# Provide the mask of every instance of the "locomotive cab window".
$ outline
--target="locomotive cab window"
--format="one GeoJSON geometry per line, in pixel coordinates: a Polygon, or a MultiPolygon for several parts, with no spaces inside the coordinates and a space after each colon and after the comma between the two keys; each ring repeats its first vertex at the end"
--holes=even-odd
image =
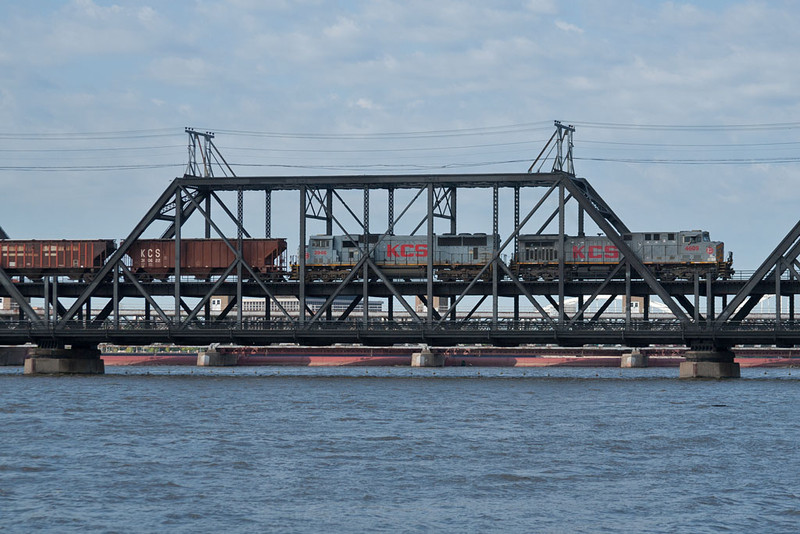
{"type": "Polygon", "coordinates": [[[710,241],[710,237],[708,232],[703,232],[702,237],[703,242],[708,242],[710,241]]]}

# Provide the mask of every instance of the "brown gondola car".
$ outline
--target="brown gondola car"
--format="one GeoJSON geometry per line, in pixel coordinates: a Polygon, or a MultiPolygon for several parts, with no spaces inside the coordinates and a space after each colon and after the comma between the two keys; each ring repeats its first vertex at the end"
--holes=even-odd
{"type": "Polygon", "coordinates": [[[65,276],[79,280],[89,280],[103,265],[116,248],[114,240],[0,240],[0,266],[11,276],[23,276],[33,279],[39,279],[45,276],[65,276]]]}
{"type": "MultiPolygon", "coordinates": [[[[234,262],[235,254],[222,239],[205,239],[187,238],[181,239],[180,264],[181,276],[193,276],[199,278],[208,278],[213,275],[221,275],[234,262]]],[[[127,253],[131,260],[131,270],[142,278],[165,279],[175,274],[175,241],[170,239],[140,239],[133,243],[127,253]]],[[[287,245],[285,239],[244,239],[243,244],[243,258],[254,270],[265,278],[278,277],[286,271],[286,251],[287,245]]],[[[243,278],[251,278],[246,269],[243,273],[243,278]]],[[[230,243],[236,246],[237,240],[233,238],[230,243]]]]}

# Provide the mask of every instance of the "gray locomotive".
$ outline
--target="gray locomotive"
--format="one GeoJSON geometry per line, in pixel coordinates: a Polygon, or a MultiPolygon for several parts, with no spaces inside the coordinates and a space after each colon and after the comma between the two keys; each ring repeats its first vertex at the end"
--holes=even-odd
{"type": "MultiPolygon", "coordinates": [[[[637,257],[654,272],[657,278],[667,281],[678,279],[692,279],[696,274],[705,277],[729,279],[734,272],[732,268],[732,254],[725,258],[724,242],[711,241],[708,231],[694,230],[673,232],[640,232],[623,234],[622,239],[637,257]]],[[[564,237],[563,252],[567,279],[587,279],[604,277],[620,262],[621,254],[609,237],[601,236],[564,237]]],[[[559,256],[558,235],[519,235],[519,256],[512,266],[523,280],[555,280],[558,274],[559,256]]]]}
{"type": "MultiPolygon", "coordinates": [[[[378,243],[380,235],[368,235],[370,249],[374,248],[372,260],[388,276],[395,278],[426,278],[429,253],[432,257],[437,280],[447,281],[472,279],[491,258],[494,247],[494,238],[486,234],[444,234],[433,236],[433,250],[428,250],[427,236],[409,236],[387,235],[378,243]]],[[[353,236],[353,240],[345,236],[317,235],[310,238],[306,252],[306,271],[308,280],[330,281],[343,279],[361,257],[360,245],[365,236],[353,236]]],[[[295,265],[294,274],[297,278],[295,265]]]]}
{"type": "MultiPolygon", "coordinates": [[[[496,242],[499,247],[499,237],[479,233],[475,234],[446,234],[433,236],[433,250],[429,250],[427,236],[409,236],[389,235],[380,240],[378,235],[368,236],[373,262],[388,276],[394,278],[425,278],[430,253],[436,279],[443,281],[472,280],[491,259],[496,242]]],[[[604,236],[564,237],[563,248],[558,246],[558,234],[519,235],[519,255],[511,259],[511,269],[520,279],[528,281],[557,279],[560,256],[563,249],[566,279],[593,279],[606,277],[620,262],[621,254],[611,240],[604,236]]],[[[728,279],[733,274],[732,257],[725,258],[724,243],[710,240],[709,233],[701,230],[675,232],[631,233],[623,234],[622,238],[637,256],[662,280],[691,279],[696,274],[705,277],[728,279]]],[[[363,236],[314,235],[310,238],[306,251],[306,280],[334,281],[343,279],[360,259],[363,236]]],[[[297,278],[297,265],[293,265],[293,275],[297,278]]],[[[484,279],[492,274],[488,268],[484,273],[484,279]]]]}

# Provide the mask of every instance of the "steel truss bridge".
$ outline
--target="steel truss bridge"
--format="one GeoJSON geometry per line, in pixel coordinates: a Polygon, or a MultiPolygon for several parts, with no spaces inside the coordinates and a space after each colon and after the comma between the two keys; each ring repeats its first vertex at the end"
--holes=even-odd
{"type": "Polygon", "coordinates": [[[572,164],[572,127],[556,122],[556,130],[527,173],[324,176],[236,176],[213,142],[214,134],[188,129],[190,158],[185,175],[172,181],[91,281],[72,281],[54,275],[38,280],[15,277],[0,269],[0,295],[10,298],[19,308],[16,317],[0,319],[0,344],[35,343],[42,347],[89,346],[106,343],[141,345],[160,342],[197,345],[214,343],[263,344],[287,342],[314,345],[349,343],[388,345],[397,343],[514,345],[547,343],[571,346],[586,344],[681,344],[699,350],[724,349],[740,344],[800,345],[800,323],[795,316],[795,297],[800,291],[800,222],[790,231],[748,280],[718,280],[707,278],[667,282],[659,279],[635,256],[621,235],[631,231],[587,180],[576,176],[572,164]],[[324,226],[324,233],[354,236],[425,235],[431,251],[435,232],[458,233],[458,191],[480,189],[491,208],[491,235],[497,235],[491,257],[471,280],[448,282],[435,280],[432,253],[427,256],[426,278],[414,280],[389,277],[372,258],[377,243],[362,238],[359,261],[339,282],[306,282],[306,249],[310,225],[324,226]],[[505,259],[517,252],[519,234],[586,235],[588,229],[607,235],[620,252],[620,262],[604,280],[568,280],[563,254],[559,254],[558,277],[552,282],[519,280],[505,259]],[[296,199],[297,269],[301,276],[275,279],[259,276],[241,254],[243,238],[272,235],[272,196],[278,192],[296,199]],[[204,281],[181,276],[180,244],[193,224],[204,237],[222,239],[236,257],[223,274],[204,281]],[[155,235],[175,242],[175,275],[163,282],[148,281],[133,273],[125,256],[135,241],[155,235]],[[245,225],[245,194],[263,206],[264,226],[258,233],[245,225]],[[247,297],[265,300],[262,316],[245,315],[242,304],[247,297]],[[384,298],[388,311],[378,317],[366,306],[354,314],[357,305],[384,298]],[[769,317],[752,314],[759,302],[771,296],[775,306],[769,317]],[[610,316],[609,306],[621,296],[626,304],[623,315],[610,316]],[[225,308],[212,314],[210,302],[213,296],[228,296],[225,308]],[[282,297],[295,297],[304,313],[289,313],[282,297]],[[137,320],[127,316],[123,301],[145,311],[137,320]],[[513,302],[513,317],[500,317],[499,302],[513,302]],[[333,304],[341,296],[352,302],[343,312],[334,313],[333,304]],[[385,200],[379,219],[373,216],[375,196],[385,200]],[[500,218],[510,219],[513,230],[500,235],[500,218]],[[641,317],[630,310],[635,298],[642,302],[641,317]],[[325,301],[317,310],[307,306],[311,298],[325,301]],[[411,303],[417,298],[426,305],[422,314],[411,303]],[[225,194],[237,200],[234,210],[223,200],[225,194]],[[655,302],[668,313],[651,313],[655,302]],[[446,307],[429,305],[444,300],[446,307]]]}

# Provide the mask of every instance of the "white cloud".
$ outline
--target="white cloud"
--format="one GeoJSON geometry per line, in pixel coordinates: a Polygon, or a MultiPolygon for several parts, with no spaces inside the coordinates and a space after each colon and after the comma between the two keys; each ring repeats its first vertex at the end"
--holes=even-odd
{"type": "Polygon", "coordinates": [[[565,32],[569,32],[581,34],[585,31],[584,30],[573,24],[568,23],[561,20],[556,20],[554,24],[559,29],[565,32]]]}
{"type": "Polygon", "coordinates": [[[341,39],[353,37],[359,33],[358,25],[352,19],[345,17],[338,17],[337,22],[333,25],[323,28],[323,34],[327,37],[333,39],[341,39]]]}
{"type": "Polygon", "coordinates": [[[373,101],[367,98],[360,98],[350,105],[358,108],[366,110],[377,110],[381,109],[380,106],[376,105],[373,101]]]}

